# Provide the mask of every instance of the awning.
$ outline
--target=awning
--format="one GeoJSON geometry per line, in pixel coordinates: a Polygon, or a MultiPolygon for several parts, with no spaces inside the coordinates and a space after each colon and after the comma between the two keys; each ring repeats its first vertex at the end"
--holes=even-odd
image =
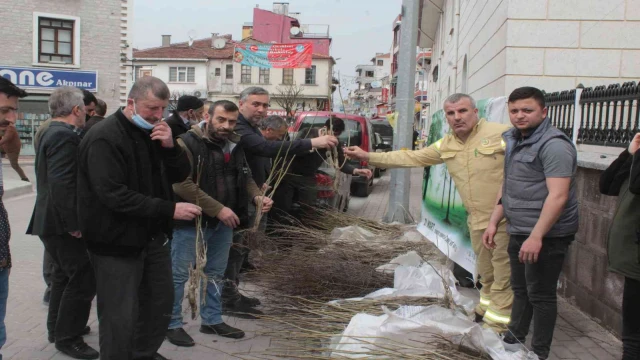
{"type": "Polygon", "coordinates": [[[444,0],[422,0],[421,9],[421,22],[419,25],[419,37],[418,46],[422,48],[432,48],[435,41],[435,36],[438,26],[438,22],[443,8],[444,0]]]}

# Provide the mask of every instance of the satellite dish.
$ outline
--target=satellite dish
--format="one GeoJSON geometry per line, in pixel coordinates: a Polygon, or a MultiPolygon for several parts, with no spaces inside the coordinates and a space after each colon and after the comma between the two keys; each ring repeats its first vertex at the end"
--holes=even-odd
{"type": "Polygon", "coordinates": [[[290,32],[290,34],[294,36],[299,35],[301,31],[299,27],[291,27],[290,32]]]}
{"type": "Polygon", "coordinates": [[[381,81],[374,81],[370,84],[371,88],[380,88],[382,85],[381,81]]]}
{"type": "Polygon", "coordinates": [[[189,39],[189,40],[188,44],[190,48],[191,47],[195,39],[196,35],[196,31],[193,29],[191,29],[188,33],[187,35],[189,39]]]}
{"type": "Polygon", "coordinates": [[[219,39],[215,39],[213,43],[213,47],[216,49],[221,49],[225,47],[226,45],[226,40],[222,38],[217,38],[219,39]]]}

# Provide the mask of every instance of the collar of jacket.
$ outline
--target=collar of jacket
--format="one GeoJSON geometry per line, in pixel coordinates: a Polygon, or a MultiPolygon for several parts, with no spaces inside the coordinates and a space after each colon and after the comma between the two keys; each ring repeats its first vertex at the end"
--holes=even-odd
{"type": "Polygon", "coordinates": [[[238,122],[241,123],[245,123],[255,132],[261,135],[263,135],[262,134],[257,126],[258,125],[255,125],[249,121],[240,113],[238,117],[238,122]]]}
{"type": "Polygon", "coordinates": [[[62,121],[52,120],[50,127],[51,126],[61,126],[66,128],[72,131],[78,135],[81,135],[82,133],[82,129],[73,125],[67,123],[62,121]]]}
{"type": "MultiPolygon", "coordinates": [[[[481,126],[485,123],[486,123],[486,119],[484,118],[480,118],[482,119],[479,119],[475,126],[473,128],[470,134],[467,138],[467,142],[468,141],[476,135],[479,131],[481,126]]],[[[462,140],[451,130],[451,133],[456,141],[461,144],[463,144],[462,140]]]]}
{"type": "MultiPolygon", "coordinates": [[[[552,126],[550,118],[546,117],[543,121],[530,135],[517,145],[518,146],[528,145],[536,143],[548,129],[552,126]]],[[[518,140],[522,138],[522,134],[520,132],[517,128],[513,127],[505,132],[503,136],[506,140],[510,140],[517,143],[518,140]]]]}

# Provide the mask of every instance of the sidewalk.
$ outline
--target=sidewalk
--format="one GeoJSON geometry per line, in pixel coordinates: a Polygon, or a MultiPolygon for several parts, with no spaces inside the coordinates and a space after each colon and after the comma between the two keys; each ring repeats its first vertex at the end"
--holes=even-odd
{"type": "MultiPolygon", "coordinates": [[[[617,360],[622,358],[622,346],[621,341],[590,318],[568,303],[563,298],[559,298],[558,313],[558,319],[554,333],[554,340],[552,344],[552,353],[548,360],[571,360],[575,359],[586,360],[617,360]]],[[[381,178],[376,180],[372,194],[362,202],[356,200],[356,206],[350,206],[348,213],[376,220],[380,220],[387,212],[389,193],[389,170],[381,178]]],[[[416,221],[420,220],[423,168],[411,169],[411,183],[410,212],[416,221]]],[[[530,347],[531,336],[529,336],[526,346],[530,347]]],[[[353,197],[350,203],[354,203],[353,197]]]]}

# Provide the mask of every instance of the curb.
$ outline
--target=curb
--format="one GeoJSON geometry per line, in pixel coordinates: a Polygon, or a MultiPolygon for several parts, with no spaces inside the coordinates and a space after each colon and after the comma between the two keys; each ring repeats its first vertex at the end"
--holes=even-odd
{"type": "MultiPolygon", "coordinates": [[[[3,196],[1,201],[5,201],[9,199],[23,195],[32,193],[33,191],[32,184],[30,183],[22,182],[25,184],[21,184],[14,186],[10,186],[6,188],[3,196]]],[[[17,183],[19,181],[9,181],[5,186],[13,183],[17,183]]]]}

